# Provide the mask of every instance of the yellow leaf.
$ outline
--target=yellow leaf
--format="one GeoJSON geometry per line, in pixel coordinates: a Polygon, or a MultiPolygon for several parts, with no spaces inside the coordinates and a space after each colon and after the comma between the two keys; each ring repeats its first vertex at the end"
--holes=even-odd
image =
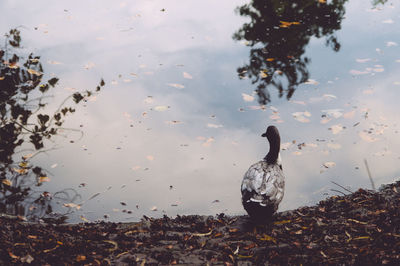
{"type": "Polygon", "coordinates": [[[208,236],[212,234],[213,230],[209,231],[211,232],[205,233],[196,233],[191,236],[200,236],[198,237],[204,236],[208,236]]]}
{"type": "Polygon", "coordinates": [[[19,165],[20,167],[25,168],[28,166],[28,162],[27,162],[23,161],[25,162],[20,162],[19,165]]]}
{"type": "Polygon", "coordinates": [[[7,66],[12,69],[16,69],[20,67],[15,63],[12,63],[7,66]]]}
{"type": "Polygon", "coordinates": [[[20,257],[15,255],[10,251],[8,252],[10,257],[14,259],[18,259],[20,257]]]}
{"type": "Polygon", "coordinates": [[[266,61],[271,62],[275,60],[275,58],[267,58],[266,61]]]}
{"type": "Polygon", "coordinates": [[[50,180],[50,178],[46,176],[43,176],[39,177],[39,183],[45,182],[49,182],[50,180]]]}
{"type": "Polygon", "coordinates": [[[33,69],[28,69],[27,72],[33,75],[40,76],[42,75],[42,73],[37,71],[33,69]]]}
{"type": "Polygon", "coordinates": [[[25,169],[21,169],[13,168],[14,171],[20,174],[26,174],[27,172],[27,170],[25,169]]]}
{"type": "Polygon", "coordinates": [[[5,79],[5,77],[3,75],[1,78],[0,76],[0,81],[5,79]]]}
{"type": "Polygon", "coordinates": [[[325,4],[326,2],[326,0],[317,0],[320,2],[318,3],[322,3],[325,4]]]}
{"type": "Polygon", "coordinates": [[[110,252],[114,251],[114,250],[118,249],[118,245],[117,242],[109,240],[103,240],[103,242],[109,243],[113,245],[114,247],[107,250],[110,252]]]}
{"type": "Polygon", "coordinates": [[[9,180],[7,179],[3,179],[5,180],[2,180],[2,183],[8,186],[11,186],[12,184],[13,183],[9,180]]]}
{"type": "Polygon", "coordinates": [[[277,221],[273,223],[276,225],[277,225],[289,223],[292,221],[290,220],[280,220],[282,221],[277,221]]]}
{"type": "Polygon", "coordinates": [[[75,208],[79,210],[81,207],[81,205],[80,204],[70,203],[64,203],[63,206],[70,208],[75,208]]]}
{"type": "Polygon", "coordinates": [[[59,246],[60,245],[56,245],[54,248],[43,250],[43,253],[47,253],[52,251],[58,248],[59,246]]]}
{"type": "Polygon", "coordinates": [[[83,216],[81,214],[80,219],[83,220],[85,222],[89,223],[90,221],[83,216]]]}
{"type": "Polygon", "coordinates": [[[370,237],[368,236],[363,236],[359,237],[353,238],[353,240],[357,240],[370,239],[370,237]]]}
{"type": "Polygon", "coordinates": [[[254,256],[249,255],[251,256],[247,256],[238,254],[237,256],[240,258],[251,258],[254,256]]]}
{"type": "Polygon", "coordinates": [[[276,239],[268,235],[264,234],[265,235],[261,238],[260,239],[260,240],[265,241],[271,241],[275,243],[276,243],[276,239]]]}

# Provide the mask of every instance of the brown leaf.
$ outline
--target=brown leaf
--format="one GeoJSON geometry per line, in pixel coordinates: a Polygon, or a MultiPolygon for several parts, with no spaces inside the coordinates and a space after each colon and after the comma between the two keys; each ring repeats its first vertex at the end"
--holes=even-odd
{"type": "Polygon", "coordinates": [[[76,260],[78,262],[80,262],[86,260],[86,256],[84,255],[77,255],[76,260]]]}

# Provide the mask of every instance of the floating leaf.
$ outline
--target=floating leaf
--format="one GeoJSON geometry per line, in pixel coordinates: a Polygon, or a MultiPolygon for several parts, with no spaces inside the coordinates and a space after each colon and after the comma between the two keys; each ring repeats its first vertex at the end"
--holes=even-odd
{"type": "Polygon", "coordinates": [[[187,79],[192,79],[193,78],[192,75],[188,74],[190,73],[184,72],[183,73],[183,77],[187,79]]]}
{"type": "Polygon", "coordinates": [[[292,113],[293,118],[300,122],[305,123],[307,123],[311,121],[307,118],[305,117],[309,117],[312,115],[307,111],[303,112],[298,112],[292,113]]]}
{"type": "Polygon", "coordinates": [[[146,159],[150,161],[153,161],[154,160],[154,156],[150,155],[146,156],[146,159]]]}
{"type": "Polygon", "coordinates": [[[50,180],[50,178],[46,176],[43,176],[39,177],[39,183],[45,182],[49,182],[50,180]]]}
{"type": "Polygon", "coordinates": [[[344,128],[341,124],[336,124],[338,125],[334,125],[330,128],[328,129],[331,130],[334,135],[335,135],[341,132],[344,128]]]}
{"type": "Polygon", "coordinates": [[[33,75],[40,76],[42,76],[44,74],[33,69],[28,69],[27,72],[33,75]]]}
{"type": "Polygon", "coordinates": [[[172,120],[170,121],[165,121],[165,123],[171,125],[182,124],[183,122],[176,120],[172,120]]]}
{"type": "Polygon", "coordinates": [[[156,111],[161,111],[159,112],[164,111],[165,111],[169,109],[171,107],[167,106],[158,106],[154,107],[155,112],[156,111]]]}
{"type": "Polygon", "coordinates": [[[358,133],[360,134],[358,135],[362,138],[361,139],[367,142],[375,142],[379,140],[379,139],[374,137],[370,134],[366,133],[368,132],[362,131],[358,133]]]}
{"type": "Polygon", "coordinates": [[[322,110],[322,112],[326,115],[324,116],[331,117],[336,118],[336,119],[341,117],[343,115],[342,110],[343,109],[330,109],[326,110],[322,110]]]}
{"type": "Polygon", "coordinates": [[[149,210],[153,211],[157,211],[157,208],[158,207],[154,206],[149,210]]]}
{"type": "Polygon", "coordinates": [[[224,126],[220,124],[218,124],[208,123],[207,126],[207,127],[212,128],[220,128],[224,126]]]}
{"type": "Polygon", "coordinates": [[[335,162],[326,162],[322,165],[326,168],[331,168],[337,165],[336,164],[335,162]]]}
{"type": "Polygon", "coordinates": [[[76,208],[78,211],[81,207],[81,206],[80,204],[70,203],[64,203],[63,206],[65,207],[72,208],[76,208]]]}
{"type": "Polygon", "coordinates": [[[355,75],[364,75],[370,73],[369,71],[361,71],[352,69],[351,71],[350,69],[350,74],[355,75]]]}
{"type": "Polygon", "coordinates": [[[7,179],[3,179],[2,182],[3,184],[8,186],[12,186],[12,184],[11,180],[7,179]]]}
{"type": "Polygon", "coordinates": [[[312,79],[308,79],[304,84],[317,85],[320,83],[317,81],[312,79]]]}
{"type": "Polygon", "coordinates": [[[176,88],[181,89],[185,88],[184,85],[175,83],[168,83],[167,85],[171,87],[172,87],[176,88]]]}
{"type": "Polygon", "coordinates": [[[80,219],[85,222],[90,223],[90,221],[83,216],[81,214],[80,219]]]}
{"type": "Polygon", "coordinates": [[[25,174],[29,171],[27,169],[21,168],[22,169],[13,168],[14,171],[20,174],[25,174]]]}
{"type": "Polygon", "coordinates": [[[27,168],[28,166],[28,162],[27,162],[23,161],[25,162],[20,162],[19,165],[21,168],[27,168]]]}
{"type": "Polygon", "coordinates": [[[361,63],[365,63],[369,61],[371,61],[371,59],[370,58],[366,58],[364,59],[356,59],[356,62],[361,63]]]}
{"type": "Polygon", "coordinates": [[[242,93],[242,97],[245,102],[250,102],[254,101],[255,97],[254,99],[254,96],[249,95],[245,93],[242,93]]]}

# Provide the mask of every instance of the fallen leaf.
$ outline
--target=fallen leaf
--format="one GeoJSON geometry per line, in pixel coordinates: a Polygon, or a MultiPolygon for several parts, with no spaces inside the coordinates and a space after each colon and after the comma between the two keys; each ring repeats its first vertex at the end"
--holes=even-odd
{"type": "Polygon", "coordinates": [[[154,156],[150,155],[146,156],[146,159],[150,161],[153,161],[154,160],[154,156]]]}
{"type": "Polygon", "coordinates": [[[25,256],[20,258],[20,261],[24,263],[25,263],[25,262],[29,264],[35,259],[29,254],[25,255],[25,256]]]}
{"type": "MultiPolygon", "coordinates": [[[[263,237],[259,238],[259,240],[266,241],[271,241],[275,243],[275,244],[277,243],[276,239],[268,235],[264,234],[263,237]]],[[[277,224],[276,222],[275,224],[277,224]]]]}
{"type": "Polygon", "coordinates": [[[210,236],[212,234],[213,230],[212,230],[207,233],[195,233],[191,235],[193,236],[201,237],[206,236],[210,236]]]}
{"type": "Polygon", "coordinates": [[[77,255],[76,258],[76,262],[80,262],[86,260],[86,256],[84,255],[77,255]]]}
{"type": "Polygon", "coordinates": [[[149,210],[153,211],[157,211],[157,208],[158,207],[154,206],[149,210]]]}

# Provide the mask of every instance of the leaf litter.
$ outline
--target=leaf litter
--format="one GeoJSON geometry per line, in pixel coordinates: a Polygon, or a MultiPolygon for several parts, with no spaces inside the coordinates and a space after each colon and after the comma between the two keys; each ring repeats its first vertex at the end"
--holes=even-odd
{"type": "Polygon", "coordinates": [[[341,196],[333,196],[321,201],[316,205],[278,213],[265,225],[255,224],[246,216],[227,216],[222,213],[215,216],[200,216],[196,215],[156,218],[144,216],[141,221],[130,223],[116,223],[106,222],[90,223],[88,219],[81,215],[82,224],[51,225],[19,221],[17,217],[0,217],[0,263],[3,265],[29,263],[40,264],[56,264],[62,261],[67,264],[93,264],[100,265],[143,264],[232,265],[255,265],[259,264],[284,265],[324,265],[328,264],[375,265],[385,264],[398,265],[400,248],[400,182],[382,186],[378,192],[360,189],[353,193],[341,196]]]}

